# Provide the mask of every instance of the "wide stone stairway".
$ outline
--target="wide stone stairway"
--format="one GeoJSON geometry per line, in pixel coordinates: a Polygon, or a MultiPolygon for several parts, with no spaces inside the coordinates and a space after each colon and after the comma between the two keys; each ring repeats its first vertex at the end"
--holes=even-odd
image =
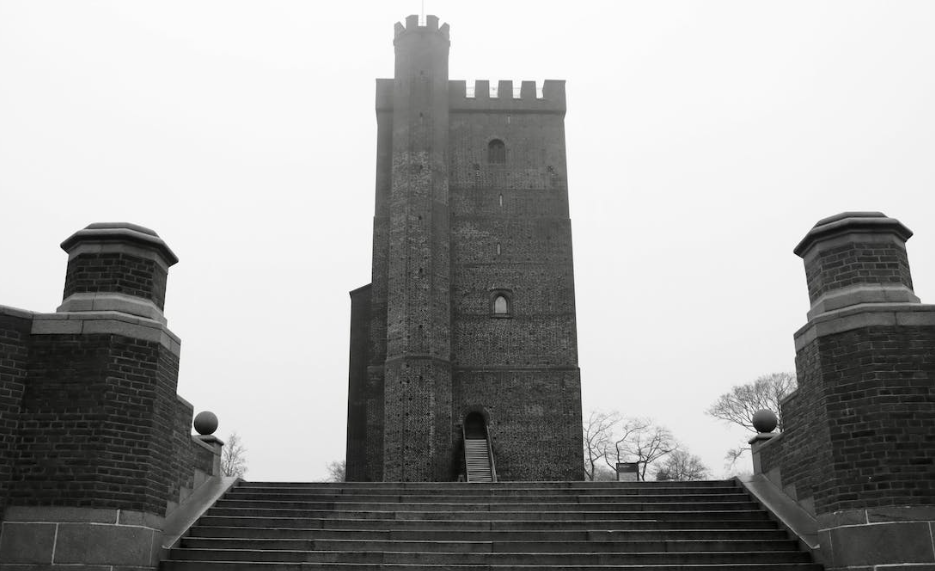
{"type": "Polygon", "coordinates": [[[591,483],[584,482],[467,484],[395,483],[240,483],[204,515],[162,564],[163,571],[342,569],[346,570],[406,569],[423,570],[523,570],[650,569],[655,571],[712,569],[813,571],[822,570],[738,485],[730,481],[687,482],[591,483]]]}

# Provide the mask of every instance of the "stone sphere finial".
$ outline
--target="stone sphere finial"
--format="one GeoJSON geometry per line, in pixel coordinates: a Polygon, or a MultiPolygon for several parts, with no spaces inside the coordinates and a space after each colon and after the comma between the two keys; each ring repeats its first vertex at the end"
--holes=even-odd
{"type": "Polygon", "coordinates": [[[760,409],[752,416],[752,424],[758,433],[770,433],[775,430],[778,424],[778,419],[775,413],[768,409],[760,409]]]}
{"type": "Polygon", "coordinates": [[[218,426],[218,418],[213,412],[207,411],[202,411],[195,416],[193,423],[195,429],[199,434],[204,436],[213,434],[216,430],[218,426]]]}

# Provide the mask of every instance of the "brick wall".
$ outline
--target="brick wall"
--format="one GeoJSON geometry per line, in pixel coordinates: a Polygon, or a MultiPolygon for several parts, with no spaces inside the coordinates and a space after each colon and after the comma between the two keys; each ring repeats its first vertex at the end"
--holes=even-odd
{"type": "Polygon", "coordinates": [[[176,412],[174,408],[178,358],[156,343],[107,334],[91,335],[49,335],[33,336],[18,447],[19,460],[10,496],[12,503],[29,506],[106,507],[164,514],[168,491],[174,478],[172,437],[176,412]]]}
{"type": "Polygon", "coordinates": [[[810,300],[813,302],[827,292],[849,286],[861,284],[901,284],[913,289],[907,253],[904,244],[894,241],[888,242],[881,241],[871,242],[851,242],[823,251],[805,264],[806,276],[810,300]]]}
{"type": "Polygon", "coordinates": [[[351,292],[351,324],[346,449],[346,480],[351,481],[367,481],[367,456],[366,452],[367,432],[368,374],[368,353],[370,342],[370,311],[371,287],[367,286],[351,292]]]}
{"type": "Polygon", "coordinates": [[[193,446],[191,433],[192,429],[193,411],[192,405],[182,399],[176,398],[175,403],[171,439],[173,454],[171,458],[172,466],[172,477],[167,498],[169,502],[180,500],[186,489],[190,490],[195,487],[193,466],[196,466],[197,459],[195,447],[193,446]]]}
{"type": "Polygon", "coordinates": [[[125,253],[97,253],[78,255],[68,261],[63,299],[75,293],[84,293],[113,292],[152,300],[160,309],[164,308],[167,278],[167,271],[154,260],[135,256],[125,253]]]}
{"type": "Polygon", "coordinates": [[[584,477],[581,438],[581,424],[580,379],[577,369],[563,371],[551,369],[527,370],[492,369],[486,370],[455,370],[453,384],[454,438],[461,443],[461,423],[469,413],[481,409],[487,413],[488,425],[498,478],[505,481],[544,480],[580,480],[584,477]]]}
{"type": "Polygon", "coordinates": [[[818,340],[821,356],[821,380],[824,386],[824,400],[827,413],[830,448],[829,463],[834,477],[818,479],[816,490],[816,508],[820,514],[846,509],[917,504],[935,504],[935,459],[931,454],[935,431],[935,328],[903,326],[899,327],[871,327],[823,337],[818,340]]]}
{"type": "Polygon", "coordinates": [[[759,453],[762,472],[776,478],[781,474],[781,486],[814,516],[814,497],[817,480],[822,476],[821,467],[826,466],[830,459],[830,447],[826,414],[823,404],[823,388],[820,381],[820,364],[817,344],[813,343],[800,350],[796,356],[798,389],[781,403],[784,429],[780,436],[764,444],[759,453]]]}
{"type": "Polygon", "coordinates": [[[2,518],[16,461],[16,446],[22,401],[26,380],[26,364],[29,348],[31,318],[24,315],[12,315],[6,312],[0,312],[0,520],[2,518]]]}
{"type": "Polygon", "coordinates": [[[763,474],[780,467],[783,488],[792,488],[799,501],[813,497],[815,513],[889,506],[935,504],[935,460],[930,453],[935,431],[935,327],[875,326],[820,337],[800,350],[797,356],[799,389],[783,406],[786,429],[781,438],[762,447],[760,456],[763,474]]]}
{"type": "MultiPolygon", "coordinates": [[[[451,113],[449,167],[452,220],[452,362],[456,372],[453,384],[455,434],[460,441],[459,425],[473,408],[483,408],[487,412],[498,477],[505,480],[579,480],[582,476],[580,377],[577,366],[576,316],[571,233],[565,161],[563,111],[509,113],[499,109],[509,101],[491,100],[488,108],[451,113]],[[491,316],[491,296],[501,289],[510,293],[510,317],[491,316]],[[506,163],[488,163],[488,143],[495,138],[506,144],[506,163]]],[[[523,103],[528,106],[544,102],[532,100],[523,103]]]]}

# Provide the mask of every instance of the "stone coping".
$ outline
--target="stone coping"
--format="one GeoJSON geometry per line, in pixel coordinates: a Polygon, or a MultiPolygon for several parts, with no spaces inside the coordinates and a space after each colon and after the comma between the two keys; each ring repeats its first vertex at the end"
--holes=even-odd
{"type": "Polygon", "coordinates": [[[22,309],[4,305],[0,305],[0,315],[8,316],[25,319],[33,319],[37,313],[32,311],[22,309]]]}
{"type": "Polygon", "coordinates": [[[152,300],[115,292],[88,292],[84,293],[74,293],[66,298],[56,311],[60,313],[95,311],[115,311],[141,317],[159,322],[165,325],[167,321],[162,311],[152,300]]]}
{"type": "Polygon", "coordinates": [[[795,350],[798,352],[819,337],[871,326],[924,326],[935,327],[935,305],[904,303],[867,303],[847,307],[821,314],[810,321],[794,334],[795,350]]]}
{"type": "Polygon", "coordinates": [[[156,250],[163,256],[169,266],[179,262],[178,258],[161,238],[153,230],[127,222],[114,222],[110,223],[94,223],[81,230],[77,231],[61,243],[61,248],[70,253],[75,247],[85,243],[93,243],[97,244],[119,242],[134,244],[150,250],[156,250]]]}
{"type": "Polygon", "coordinates": [[[81,312],[71,312],[34,314],[31,334],[36,335],[63,334],[113,334],[158,343],[176,355],[180,355],[181,343],[179,338],[160,322],[115,311],[85,311],[81,312]]]}
{"type": "Polygon", "coordinates": [[[796,536],[801,544],[810,550],[814,551],[820,548],[817,520],[803,508],[793,499],[777,487],[767,478],[761,474],[737,477],[738,483],[752,495],[758,503],[768,510],[778,521],[782,527],[796,536]]]}
{"type": "Polygon", "coordinates": [[[904,284],[892,283],[888,284],[860,284],[832,290],[824,294],[814,301],[807,315],[808,319],[812,319],[826,313],[852,306],[871,303],[920,303],[920,299],[915,294],[913,290],[904,284]]]}
{"type": "Polygon", "coordinates": [[[857,233],[866,234],[894,234],[904,242],[913,235],[912,231],[896,219],[891,218],[880,212],[863,212],[844,212],[819,220],[794,249],[795,254],[804,258],[812,247],[819,242],[845,234],[857,233]]]}
{"type": "Polygon", "coordinates": [[[162,543],[163,557],[167,554],[167,550],[177,545],[195,523],[222,497],[235,485],[242,479],[234,477],[213,477],[196,489],[185,502],[175,509],[165,521],[162,543]]]}

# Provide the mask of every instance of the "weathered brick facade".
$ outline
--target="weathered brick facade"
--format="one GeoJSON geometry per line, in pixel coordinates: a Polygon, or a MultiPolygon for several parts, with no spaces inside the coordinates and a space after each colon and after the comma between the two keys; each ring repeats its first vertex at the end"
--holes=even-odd
{"type": "Polygon", "coordinates": [[[466,414],[481,410],[487,420],[499,477],[505,480],[573,480],[582,478],[580,378],[578,371],[573,271],[564,140],[564,83],[546,80],[540,98],[534,82],[522,82],[519,97],[514,98],[512,82],[500,82],[497,98],[489,97],[489,82],[477,82],[474,95],[468,98],[465,82],[448,80],[448,28],[431,15],[423,27],[414,16],[396,27],[396,78],[377,80],[377,165],[372,285],[353,291],[347,463],[349,480],[454,480],[459,474],[462,458],[461,427],[466,414]],[[506,310],[499,313],[494,306],[500,295],[506,310]],[[370,343],[364,347],[359,339],[369,329],[370,343]]]}

